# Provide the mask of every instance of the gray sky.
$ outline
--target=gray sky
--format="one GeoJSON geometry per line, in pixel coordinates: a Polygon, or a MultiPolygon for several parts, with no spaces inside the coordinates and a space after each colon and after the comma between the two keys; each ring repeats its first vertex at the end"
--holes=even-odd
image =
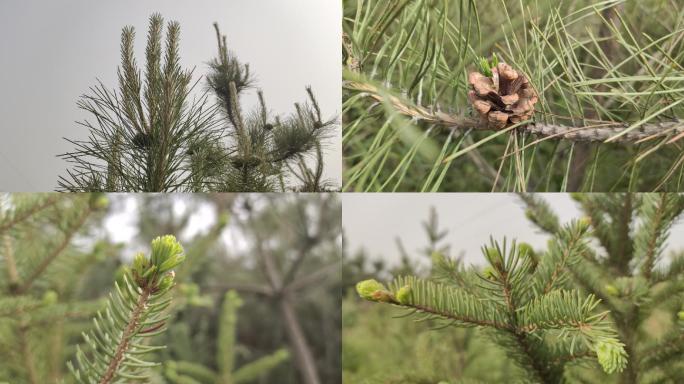
{"type": "MultiPolygon", "coordinates": [[[[445,243],[451,245],[451,253],[456,256],[463,250],[466,264],[481,264],[483,260],[480,247],[488,243],[490,235],[500,242],[504,238],[527,242],[536,248],[545,248],[549,237],[543,234],[525,218],[523,206],[514,194],[458,193],[425,194],[409,193],[393,193],[370,194],[346,193],[342,195],[343,207],[343,225],[347,250],[352,253],[362,247],[366,249],[371,258],[387,260],[392,265],[401,259],[394,239],[400,238],[409,254],[419,259],[423,257],[417,251],[428,243],[421,223],[428,219],[431,205],[436,208],[441,228],[450,231],[445,243]]],[[[579,210],[568,194],[546,193],[540,195],[550,203],[563,223],[579,216],[579,210]]],[[[684,224],[681,220],[672,229],[666,249],[684,249],[684,224]]]]}
{"type": "MultiPolygon", "coordinates": [[[[84,0],[23,0],[19,1],[0,1],[0,85],[0,191],[50,191],[56,189],[58,176],[64,173],[67,164],[55,156],[73,149],[63,138],[86,138],[87,131],[73,122],[88,116],[76,108],[76,99],[100,78],[106,86],[115,87],[121,27],[132,24],[137,30],[136,44],[138,63],[142,65],[148,17],[158,11],[168,20],[178,20],[181,25],[181,56],[184,67],[196,67],[195,76],[206,74],[206,62],[216,55],[216,43],[212,23],[218,21],[231,49],[243,62],[249,63],[269,106],[275,113],[286,114],[294,111],[293,102],[306,100],[305,85],[312,86],[325,116],[339,116],[341,103],[341,69],[340,65],[341,5],[337,0],[225,0],[221,1],[137,0],[100,1],[84,0]]],[[[341,137],[339,129],[335,138],[328,144],[325,162],[327,177],[341,184],[341,137]]],[[[257,102],[254,94],[244,99],[245,109],[257,102]]]]}

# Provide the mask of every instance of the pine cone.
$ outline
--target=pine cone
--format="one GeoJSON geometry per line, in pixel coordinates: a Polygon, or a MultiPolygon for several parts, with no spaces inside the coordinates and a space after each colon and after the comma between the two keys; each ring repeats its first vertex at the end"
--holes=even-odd
{"type": "Polygon", "coordinates": [[[534,112],[534,105],[538,100],[538,96],[524,74],[514,69],[506,63],[498,63],[495,67],[491,68],[492,76],[488,77],[478,72],[470,72],[468,81],[472,88],[468,93],[469,100],[484,122],[491,128],[500,129],[509,124],[514,124],[531,118],[534,112]]]}

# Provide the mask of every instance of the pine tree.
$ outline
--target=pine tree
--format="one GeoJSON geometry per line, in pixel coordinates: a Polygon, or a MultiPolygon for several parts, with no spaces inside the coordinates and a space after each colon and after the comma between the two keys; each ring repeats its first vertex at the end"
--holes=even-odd
{"type": "Polygon", "coordinates": [[[190,192],[213,191],[273,191],[296,190],[318,192],[332,188],[331,183],[323,179],[323,161],[322,140],[330,136],[336,125],[335,119],[324,120],[311,88],[306,88],[310,103],[295,104],[296,113],[284,118],[273,116],[266,107],[263,94],[259,91],[259,105],[254,112],[243,114],[239,97],[254,84],[248,65],[241,64],[228,50],[225,36],[221,36],[216,25],[219,53],[209,64],[210,72],[207,76],[207,90],[196,97],[192,97],[199,82],[193,82],[193,71],[181,68],[179,56],[180,26],[177,22],[169,22],[164,29],[164,18],[156,14],[151,16],[147,37],[144,74],[139,69],[134,56],[135,30],[130,26],[123,29],[121,37],[121,64],[118,70],[119,88],[112,90],[100,82],[81,97],[78,106],[92,117],[80,123],[90,132],[87,140],[69,140],[77,149],[60,156],[72,164],[66,175],[59,178],[59,189],[66,191],[190,192]],[[313,158],[313,169],[309,168],[309,158],[313,158]],[[216,102],[210,99],[211,92],[216,96],[216,102]]]}
{"type": "Polygon", "coordinates": [[[528,244],[491,241],[490,245],[482,247],[487,266],[482,269],[463,269],[456,260],[440,256],[429,279],[410,276],[398,277],[386,285],[371,279],[358,283],[357,290],[362,299],[403,307],[420,319],[439,322],[446,326],[475,327],[507,352],[506,356],[521,369],[520,376],[529,382],[549,383],[572,382],[609,382],[632,383],[679,382],[684,361],[680,356],[684,346],[682,322],[682,252],[674,252],[669,263],[664,262],[663,248],[671,226],[681,215],[684,208],[684,196],[673,194],[579,194],[574,196],[586,217],[562,226],[548,203],[533,194],[520,196],[528,206],[527,214],[531,221],[552,236],[545,251],[534,250],[528,244]]]}
{"type": "Polygon", "coordinates": [[[278,116],[272,116],[266,105],[262,90],[258,91],[259,106],[253,111],[245,115],[241,109],[241,95],[255,84],[247,64],[242,64],[228,49],[226,36],[221,35],[218,24],[214,24],[218,46],[218,54],[210,63],[211,71],[207,78],[209,87],[218,99],[230,140],[227,147],[219,145],[211,151],[197,155],[199,164],[210,160],[206,158],[221,153],[220,172],[212,178],[220,190],[239,191],[261,191],[286,190],[286,178],[293,176],[300,182],[300,186],[293,188],[303,192],[324,192],[332,187],[330,183],[322,179],[323,159],[321,140],[330,136],[336,124],[335,119],[324,120],[319,106],[311,88],[305,88],[310,102],[305,104],[295,103],[295,112],[284,119],[278,116]],[[305,161],[309,155],[315,156],[315,170],[309,169],[305,161]]]}
{"type": "Polygon", "coordinates": [[[569,2],[504,0],[493,2],[477,2],[472,0],[400,1],[387,2],[344,0],[343,145],[345,153],[344,190],[365,191],[681,191],[684,160],[680,146],[684,131],[684,107],[682,103],[683,43],[677,32],[682,22],[681,6],[666,1],[582,0],[569,2]]]}

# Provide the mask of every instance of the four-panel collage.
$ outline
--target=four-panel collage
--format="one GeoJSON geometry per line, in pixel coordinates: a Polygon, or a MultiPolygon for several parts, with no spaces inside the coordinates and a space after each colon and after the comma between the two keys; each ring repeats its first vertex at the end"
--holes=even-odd
{"type": "Polygon", "coordinates": [[[593,384],[684,384],[684,102],[684,2],[673,0],[144,0],[0,0],[0,315],[0,384],[473,384],[478,383],[593,384]]]}

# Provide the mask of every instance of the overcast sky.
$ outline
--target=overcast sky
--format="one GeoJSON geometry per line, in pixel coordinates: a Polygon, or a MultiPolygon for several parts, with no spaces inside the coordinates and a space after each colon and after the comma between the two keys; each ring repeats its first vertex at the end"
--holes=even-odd
{"type": "MultiPolygon", "coordinates": [[[[421,223],[428,219],[431,205],[436,208],[441,228],[450,231],[444,243],[451,244],[451,255],[457,255],[463,250],[466,264],[480,264],[484,261],[479,247],[488,243],[491,236],[500,241],[505,237],[529,243],[538,249],[545,249],[548,236],[543,234],[525,218],[523,206],[516,195],[501,193],[493,194],[479,193],[444,193],[438,194],[390,193],[374,194],[344,193],[342,198],[343,204],[343,226],[347,250],[350,254],[363,247],[371,258],[383,259],[394,265],[400,258],[395,239],[400,238],[408,252],[419,260],[423,257],[417,251],[427,245],[427,239],[421,223]]],[[[578,217],[580,212],[576,204],[567,194],[555,193],[540,194],[550,203],[563,223],[578,217]]],[[[672,229],[666,249],[684,249],[684,224],[680,220],[672,229]]]]}
{"type": "MultiPolygon", "coordinates": [[[[212,0],[192,1],[170,0],[121,0],[113,1],[67,0],[54,1],[40,0],[1,0],[0,5],[0,144],[0,191],[50,191],[56,188],[59,175],[64,174],[66,163],[55,156],[74,148],[61,138],[84,139],[88,131],[73,122],[88,116],[76,108],[76,100],[100,79],[108,86],[115,87],[121,27],[133,25],[137,31],[136,47],[138,63],[144,64],[143,56],[148,17],[158,11],[168,20],[178,20],[181,25],[180,56],[185,67],[196,67],[196,77],[207,72],[206,62],[216,54],[216,43],[212,23],[218,21],[231,49],[243,62],[249,63],[269,106],[275,113],[286,114],[294,111],[293,102],[306,100],[305,85],[312,86],[325,116],[339,116],[341,103],[341,69],[340,64],[341,6],[338,0],[212,0]]],[[[328,143],[325,176],[341,184],[341,137],[339,129],[333,141],[328,143]]],[[[253,94],[245,99],[245,107],[255,104],[257,98],[253,94]]]]}

